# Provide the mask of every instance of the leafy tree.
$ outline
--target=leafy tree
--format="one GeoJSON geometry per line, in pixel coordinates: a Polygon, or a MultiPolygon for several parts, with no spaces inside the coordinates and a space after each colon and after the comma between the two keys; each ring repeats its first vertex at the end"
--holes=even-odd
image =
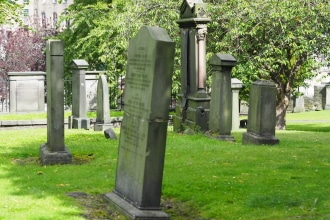
{"type": "MultiPolygon", "coordinates": [[[[127,1],[123,0],[107,1],[103,1],[91,0],[87,2],[82,0],[73,2],[75,3],[70,5],[65,15],[60,18],[63,20],[68,20],[72,21],[72,25],[58,36],[65,42],[65,60],[67,77],[70,77],[69,72],[70,64],[73,59],[86,59],[92,69],[102,70],[106,70],[110,80],[110,88],[116,87],[118,78],[125,75],[128,44],[129,40],[134,36],[142,25],[149,25],[160,26],[168,30],[175,35],[178,31],[175,22],[178,17],[177,8],[178,10],[178,3],[173,1],[154,1],[127,1]]],[[[116,94],[111,94],[110,97],[118,96],[117,91],[116,94]]],[[[111,103],[114,107],[116,98],[111,103]]]]}
{"type": "Polygon", "coordinates": [[[286,124],[285,117],[291,95],[296,91],[298,87],[303,85],[304,81],[313,77],[317,74],[317,70],[320,66],[325,65],[327,60],[321,58],[327,58],[330,47],[328,34],[329,32],[329,20],[330,2],[322,0],[292,0],[288,1],[268,0],[256,0],[252,1],[246,0],[212,0],[210,7],[210,13],[213,20],[209,27],[209,44],[208,49],[213,52],[220,52],[232,54],[238,60],[238,64],[234,70],[233,76],[242,80],[246,86],[245,94],[247,94],[249,85],[257,79],[266,79],[274,81],[277,86],[277,101],[276,114],[277,120],[276,125],[278,129],[285,129],[286,124]]]}
{"type": "Polygon", "coordinates": [[[15,22],[19,23],[20,22],[18,18],[19,18],[19,9],[21,9],[21,6],[13,1],[9,0],[0,0],[0,24],[12,23],[15,22]]]}

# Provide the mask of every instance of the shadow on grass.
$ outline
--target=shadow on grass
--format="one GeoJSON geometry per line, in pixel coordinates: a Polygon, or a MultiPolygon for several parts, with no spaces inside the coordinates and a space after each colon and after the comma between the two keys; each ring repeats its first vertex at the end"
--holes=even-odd
{"type": "MultiPolygon", "coordinates": [[[[35,216],[31,218],[40,219],[46,218],[52,219],[68,219],[69,215],[73,219],[85,218],[90,219],[121,219],[116,212],[110,210],[102,204],[101,194],[109,192],[113,189],[114,183],[118,141],[106,139],[102,132],[82,131],[81,133],[67,131],[65,137],[65,143],[73,156],[73,164],[63,165],[41,166],[39,159],[39,149],[41,145],[47,141],[45,130],[39,129],[28,129],[24,130],[15,130],[0,132],[0,143],[5,137],[1,137],[4,134],[8,137],[16,136],[15,140],[8,138],[8,143],[3,145],[4,148],[0,154],[0,161],[2,165],[0,168],[0,178],[6,180],[7,186],[2,185],[2,196],[9,201],[21,200],[18,209],[27,210],[35,216]],[[69,196],[73,192],[81,192],[86,195],[84,199],[69,196]],[[73,197],[78,204],[85,208],[78,208],[74,206],[73,197]],[[42,210],[48,210],[46,216],[42,210]],[[32,202],[35,207],[31,206],[32,202]]],[[[19,211],[11,213],[8,209],[5,218],[15,217],[19,211]]],[[[12,207],[17,206],[17,202],[13,204],[3,201],[5,207],[12,207]]],[[[0,202],[0,212],[6,211],[1,209],[2,202],[0,202]]],[[[4,216],[0,214],[0,218],[4,216]]]]}

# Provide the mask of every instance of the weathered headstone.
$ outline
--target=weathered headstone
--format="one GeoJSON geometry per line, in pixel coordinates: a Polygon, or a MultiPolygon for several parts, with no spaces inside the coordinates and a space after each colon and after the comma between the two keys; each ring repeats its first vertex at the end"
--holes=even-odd
{"type": "Polygon", "coordinates": [[[165,29],[156,27],[144,26],[139,31],[137,35],[130,41],[129,46],[127,69],[127,73],[125,81],[125,97],[124,116],[121,128],[115,190],[111,193],[105,195],[123,214],[132,219],[168,219],[168,215],[161,211],[160,204],[163,171],[169,113],[169,107],[171,92],[171,82],[174,60],[174,43],[169,37],[165,29]]]}
{"type": "Polygon", "coordinates": [[[232,78],[231,80],[232,98],[232,130],[239,130],[240,126],[240,113],[239,102],[240,104],[239,97],[239,92],[242,87],[243,87],[243,83],[239,80],[236,78],[232,78]]]}
{"type": "Polygon", "coordinates": [[[89,65],[88,64],[85,60],[73,60],[71,64],[72,74],[72,128],[79,129],[89,129],[90,127],[90,121],[87,117],[86,100],[86,91],[85,76],[85,72],[87,69],[89,65]]]}
{"type": "Polygon", "coordinates": [[[266,80],[258,80],[253,82],[250,89],[250,94],[248,118],[247,131],[246,133],[243,133],[243,137],[242,144],[250,144],[263,145],[261,144],[270,145],[274,145],[279,143],[279,140],[275,136],[276,110],[276,85],[272,81],[266,80]]]}
{"type": "Polygon", "coordinates": [[[206,90],[206,43],[207,25],[211,20],[207,14],[207,5],[201,0],[184,0],[180,8],[180,19],[176,22],[179,24],[181,32],[181,91],[178,95],[179,98],[176,105],[176,114],[173,118],[174,128],[175,131],[181,131],[188,127],[192,129],[200,129],[204,131],[208,130],[208,126],[210,102],[210,98],[206,90]]]}
{"type": "Polygon", "coordinates": [[[97,109],[97,90],[99,75],[104,74],[105,74],[105,71],[86,71],[85,79],[86,89],[86,104],[87,112],[90,111],[96,111],[97,109]]]}
{"type": "Polygon", "coordinates": [[[231,72],[232,68],[236,65],[236,59],[232,56],[228,54],[216,54],[211,57],[209,62],[211,66],[212,70],[212,77],[211,98],[210,109],[209,128],[212,134],[212,137],[216,133],[216,138],[220,140],[225,140],[234,141],[234,139],[231,135],[232,123],[232,102],[231,79],[231,72]]]}
{"type": "Polygon", "coordinates": [[[97,93],[97,107],[96,122],[94,127],[94,131],[103,131],[107,129],[114,127],[111,123],[110,113],[109,100],[109,91],[107,83],[106,75],[100,75],[98,82],[97,93]]]}
{"type": "Polygon", "coordinates": [[[326,91],[325,97],[326,95],[325,100],[326,100],[325,105],[325,110],[330,110],[330,86],[328,83],[325,87],[326,91]]]}
{"type": "Polygon", "coordinates": [[[8,74],[9,79],[10,95],[10,113],[23,112],[32,112],[45,111],[45,78],[46,72],[10,72],[8,74]]]}
{"type": "Polygon", "coordinates": [[[63,52],[64,54],[63,46],[63,42],[59,40],[48,40],[46,48],[46,62],[47,84],[47,143],[41,145],[40,150],[40,157],[41,163],[45,165],[58,164],[65,164],[72,163],[72,156],[67,148],[64,143],[64,81],[63,79],[64,73],[63,52]]]}
{"type": "Polygon", "coordinates": [[[297,113],[301,112],[305,112],[305,107],[304,96],[298,96],[300,97],[295,97],[294,100],[294,107],[293,112],[297,113]]]}

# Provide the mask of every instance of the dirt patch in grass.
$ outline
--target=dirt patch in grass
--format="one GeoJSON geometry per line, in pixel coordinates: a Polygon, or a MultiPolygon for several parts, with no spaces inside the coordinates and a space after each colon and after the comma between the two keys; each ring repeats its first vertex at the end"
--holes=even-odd
{"type": "MultiPolygon", "coordinates": [[[[66,194],[69,196],[75,198],[79,205],[83,207],[84,209],[83,217],[89,220],[104,219],[124,220],[128,219],[122,215],[107,201],[103,197],[103,195],[90,195],[86,193],[82,192],[73,192],[66,194]]],[[[177,200],[166,198],[168,199],[162,199],[161,206],[163,207],[163,211],[170,215],[171,219],[184,220],[188,219],[195,220],[202,220],[202,218],[198,218],[199,214],[197,210],[190,206],[186,203],[175,201],[177,200]]]]}
{"type": "MultiPolygon", "coordinates": [[[[12,158],[12,163],[23,166],[25,165],[29,165],[33,164],[41,166],[43,165],[40,162],[40,158],[38,157],[25,157],[23,158],[12,158]]],[[[93,158],[94,160],[94,156],[91,152],[91,154],[83,155],[73,155],[72,161],[72,165],[81,165],[87,163],[89,163],[93,158]]]]}

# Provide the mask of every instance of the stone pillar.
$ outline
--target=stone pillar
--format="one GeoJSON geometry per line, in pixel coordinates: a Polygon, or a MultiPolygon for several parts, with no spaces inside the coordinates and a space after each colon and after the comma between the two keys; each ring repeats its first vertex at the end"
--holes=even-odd
{"type": "Polygon", "coordinates": [[[100,75],[98,82],[97,91],[97,109],[96,122],[94,127],[94,131],[103,131],[107,129],[114,127],[111,123],[110,113],[109,100],[109,91],[107,82],[106,75],[100,75]]]}
{"type": "Polygon", "coordinates": [[[208,123],[210,103],[210,98],[206,90],[206,44],[207,24],[212,20],[207,17],[207,13],[206,4],[201,1],[203,0],[184,0],[180,8],[180,18],[177,22],[179,25],[181,32],[181,93],[178,95],[179,99],[176,106],[176,114],[173,118],[175,131],[181,131],[188,127],[194,129],[200,129],[204,131],[208,130],[208,123]]]}
{"type": "Polygon", "coordinates": [[[239,130],[240,124],[240,111],[239,92],[243,85],[242,81],[241,81],[236,78],[232,78],[231,80],[232,98],[232,130],[239,130]]]}
{"type": "MultiPolygon", "coordinates": [[[[71,64],[72,74],[72,128],[79,129],[89,129],[90,127],[90,121],[87,117],[86,100],[86,93],[85,72],[89,66],[88,63],[84,60],[73,60],[71,64]]],[[[71,121],[70,118],[69,121],[71,121]]]]}
{"type": "Polygon", "coordinates": [[[325,86],[326,92],[326,99],[325,110],[330,110],[330,85],[329,84],[325,86]]]}
{"type": "Polygon", "coordinates": [[[210,111],[209,128],[212,133],[212,137],[216,132],[217,136],[216,139],[234,141],[234,139],[231,135],[232,123],[232,102],[231,79],[231,72],[232,68],[236,65],[236,59],[232,56],[228,54],[216,54],[211,57],[209,62],[211,66],[212,70],[212,77],[211,98],[210,111]]]}
{"type": "Polygon", "coordinates": [[[60,164],[65,164],[72,163],[72,156],[67,148],[64,143],[64,73],[63,42],[59,40],[48,40],[46,47],[46,63],[47,85],[47,143],[41,145],[40,152],[40,160],[43,165],[60,164]]]}
{"type": "Polygon", "coordinates": [[[274,145],[279,143],[279,140],[275,136],[276,110],[276,85],[272,81],[266,80],[258,80],[253,82],[250,89],[249,102],[248,122],[247,127],[247,132],[243,133],[243,137],[242,142],[244,145],[248,144],[252,144],[261,145],[263,144],[268,145],[274,145]]]}

